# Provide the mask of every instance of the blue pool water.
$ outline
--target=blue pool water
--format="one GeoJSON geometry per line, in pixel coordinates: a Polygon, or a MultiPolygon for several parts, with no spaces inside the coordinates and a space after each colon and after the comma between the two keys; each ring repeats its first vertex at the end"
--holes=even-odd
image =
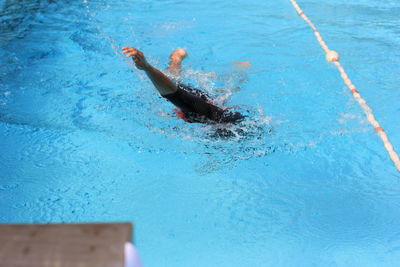
{"type": "MultiPolygon", "coordinates": [[[[135,242],[146,266],[394,266],[400,261],[400,175],[393,166],[381,142],[346,88],[333,65],[325,62],[323,53],[309,28],[298,16],[288,0],[270,1],[245,0],[219,1],[208,0],[120,1],[86,0],[82,1],[0,0],[0,223],[52,222],[131,221],[135,224],[135,242]],[[212,137],[213,127],[187,123],[171,116],[172,106],[157,95],[145,76],[119,54],[119,47],[131,45],[143,50],[152,64],[163,69],[173,48],[184,47],[190,55],[184,62],[184,75],[187,81],[203,88],[216,97],[232,92],[229,105],[238,105],[250,118],[237,130],[238,136],[226,139],[212,137]],[[251,60],[252,68],[242,71],[233,68],[232,61],[251,60]]],[[[400,1],[363,0],[354,2],[341,0],[326,1],[300,0],[299,4],[316,25],[331,48],[341,53],[341,62],[385,129],[396,150],[400,153],[400,70],[400,1]]]]}

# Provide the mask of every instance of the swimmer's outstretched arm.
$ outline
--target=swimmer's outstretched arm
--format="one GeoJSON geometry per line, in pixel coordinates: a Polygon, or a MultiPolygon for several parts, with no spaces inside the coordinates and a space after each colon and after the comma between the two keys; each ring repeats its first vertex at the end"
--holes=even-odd
{"type": "Polygon", "coordinates": [[[123,47],[122,49],[124,54],[128,57],[132,57],[133,60],[136,66],[139,70],[143,70],[152,82],[158,91],[162,95],[166,95],[174,93],[177,91],[177,85],[173,81],[160,71],[154,67],[149,64],[146,59],[142,52],[133,47],[123,47]]]}

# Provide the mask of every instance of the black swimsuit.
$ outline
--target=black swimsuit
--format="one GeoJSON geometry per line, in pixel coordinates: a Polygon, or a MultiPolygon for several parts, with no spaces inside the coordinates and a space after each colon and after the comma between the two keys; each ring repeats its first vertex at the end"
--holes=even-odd
{"type": "Polygon", "coordinates": [[[238,122],[245,117],[238,112],[232,112],[226,109],[219,108],[212,103],[212,99],[205,93],[201,91],[182,84],[177,85],[178,88],[176,92],[171,94],[162,96],[167,99],[180,109],[184,116],[185,117],[181,117],[186,121],[193,123],[193,122],[206,123],[233,123],[238,122]]]}

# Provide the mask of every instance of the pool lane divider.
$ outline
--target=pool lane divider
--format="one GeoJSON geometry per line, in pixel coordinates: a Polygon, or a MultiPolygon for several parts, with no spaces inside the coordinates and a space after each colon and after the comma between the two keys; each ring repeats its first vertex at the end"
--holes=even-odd
{"type": "Polygon", "coordinates": [[[330,50],[319,32],[315,26],[311,21],[305,14],[299,6],[295,0],[290,0],[290,1],[296,10],[298,14],[312,29],[317,40],[326,54],[326,60],[333,63],[337,68],[344,82],[349,89],[356,101],[358,102],[366,116],[368,121],[374,128],[377,134],[381,139],[383,143],[385,148],[398,171],[400,171],[400,159],[398,155],[395,151],[388,137],[383,128],[376,119],[371,108],[367,104],[352,82],[342,66],[339,61],[339,55],[336,51],[330,50]]]}

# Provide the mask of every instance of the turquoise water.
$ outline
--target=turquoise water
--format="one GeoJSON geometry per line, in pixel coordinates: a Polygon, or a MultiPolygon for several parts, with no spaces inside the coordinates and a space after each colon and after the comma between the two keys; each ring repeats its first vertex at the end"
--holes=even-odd
{"type": "MultiPolygon", "coordinates": [[[[400,259],[400,177],[375,133],[333,66],[325,61],[323,53],[309,28],[298,16],[289,1],[166,1],[20,1],[0,0],[1,19],[0,42],[0,223],[41,222],[133,221],[135,225],[135,242],[146,266],[396,266],[400,259]],[[203,88],[215,97],[232,93],[228,102],[230,106],[238,105],[250,116],[236,138],[212,138],[213,126],[186,123],[172,116],[172,106],[159,97],[147,79],[119,54],[119,47],[127,45],[135,46],[144,51],[151,63],[162,69],[167,65],[169,52],[178,47],[187,48],[189,56],[184,62],[184,76],[187,81],[203,88]],[[252,68],[242,71],[233,68],[232,61],[251,60],[252,68]]],[[[400,6],[399,1],[317,1],[306,0],[298,2],[318,28],[330,47],[340,52],[342,64],[388,134],[396,150],[400,152],[399,66],[400,6]]]]}

